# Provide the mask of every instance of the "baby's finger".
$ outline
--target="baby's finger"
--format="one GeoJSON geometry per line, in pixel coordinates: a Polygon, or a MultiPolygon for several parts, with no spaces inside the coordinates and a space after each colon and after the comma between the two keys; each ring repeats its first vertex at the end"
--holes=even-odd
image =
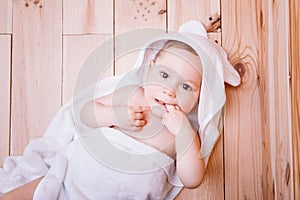
{"type": "Polygon", "coordinates": [[[136,106],[138,107],[134,107],[134,111],[137,112],[143,112],[151,110],[150,109],[150,107],[148,106],[136,106]]]}
{"type": "Polygon", "coordinates": [[[165,105],[166,107],[168,112],[172,112],[176,111],[175,106],[174,105],[166,104],[165,105]]]}
{"type": "Polygon", "coordinates": [[[139,112],[135,112],[137,113],[134,113],[134,119],[143,119],[144,118],[144,114],[139,112]]]}
{"type": "Polygon", "coordinates": [[[134,120],[134,123],[133,121],[134,126],[139,127],[141,127],[145,125],[146,124],[146,120],[134,120]]]}

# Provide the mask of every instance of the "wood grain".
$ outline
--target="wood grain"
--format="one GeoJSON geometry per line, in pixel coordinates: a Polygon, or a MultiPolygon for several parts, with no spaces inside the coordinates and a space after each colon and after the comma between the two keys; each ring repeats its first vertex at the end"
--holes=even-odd
{"type": "Polygon", "coordinates": [[[299,25],[300,19],[300,8],[299,1],[295,0],[291,0],[289,5],[290,5],[289,9],[290,13],[290,42],[289,40],[290,48],[290,72],[291,80],[290,78],[291,94],[291,99],[292,121],[292,143],[293,161],[293,165],[294,169],[292,174],[294,181],[291,180],[291,184],[294,183],[294,199],[300,199],[300,70],[299,65],[300,67],[300,52],[299,48],[300,46],[300,29],[299,25]]]}
{"type": "Polygon", "coordinates": [[[12,71],[12,87],[11,136],[11,155],[22,154],[25,145],[32,139],[41,136],[56,112],[60,108],[61,102],[61,84],[62,62],[62,5],[60,0],[26,1],[17,0],[13,2],[13,49],[12,54],[13,58],[12,71]]]}
{"type": "Polygon", "coordinates": [[[225,187],[225,199],[291,199],[292,191],[290,175],[291,171],[291,134],[289,124],[289,107],[288,64],[287,19],[288,15],[286,2],[268,1],[261,1],[254,4],[253,1],[222,1],[222,25],[223,45],[228,50],[230,59],[242,77],[242,84],[237,91],[228,90],[228,95],[231,100],[226,107],[225,118],[225,187]],[[232,15],[228,10],[233,10],[232,15]],[[228,110],[232,110],[231,114],[228,110]]]}
{"type": "MultiPolygon", "coordinates": [[[[107,40],[113,36],[109,35],[76,35],[74,36],[64,36],[63,39],[64,46],[63,53],[64,57],[63,58],[63,103],[66,103],[73,95],[74,89],[78,74],[79,73],[83,63],[90,53],[99,45],[107,40]]],[[[113,75],[113,66],[106,70],[106,71],[102,78],[113,75]]],[[[111,39],[111,58],[113,53],[112,48],[113,43],[111,39]]],[[[99,55],[99,59],[102,57],[99,55]]],[[[86,77],[89,78],[91,77],[86,77]]]]}
{"type": "Polygon", "coordinates": [[[63,0],[63,33],[66,34],[113,34],[113,1],[93,0],[63,0]]]}
{"type": "Polygon", "coordinates": [[[166,0],[141,1],[135,0],[119,0],[115,5],[115,10],[114,14],[115,18],[115,30],[116,34],[123,32],[130,31],[134,29],[145,28],[159,28],[166,29],[166,0]]]}
{"type": "Polygon", "coordinates": [[[262,140],[262,131],[261,127],[262,119],[261,113],[262,113],[259,85],[259,70],[258,59],[259,49],[257,16],[256,13],[257,9],[251,1],[234,1],[222,0],[222,44],[229,56],[231,62],[240,73],[242,77],[242,84],[237,88],[227,87],[227,102],[225,107],[224,126],[224,136],[225,194],[225,199],[263,199],[262,180],[263,173],[262,168],[262,148],[261,144],[262,140]]]}
{"type": "Polygon", "coordinates": [[[263,172],[265,176],[269,172],[271,167],[271,174],[274,180],[272,188],[268,186],[272,183],[269,177],[263,180],[263,189],[264,199],[270,199],[273,195],[279,199],[293,199],[292,170],[293,172],[292,149],[291,114],[290,106],[289,69],[289,38],[288,22],[289,20],[288,1],[271,1],[267,2],[262,0],[262,5],[263,17],[260,17],[261,26],[260,45],[261,52],[259,57],[261,76],[265,78],[261,80],[260,91],[262,101],[261,105],[263,109],[262,116],[262,120],[269,123],[262,123],[264,151],[263,150],[263,172]],[[270,164],[264,162],[270,158],[270,164]]]}
{"type": "Polygon", "coordinates": [[[150,38],[157,34],[157,32],[161,33],[165,32],[166,28],[166,0],[141,1],[135,0],[119,0],[115,5],[115,40],[115,56],[116,54],[115,73],[117,74],[121,74],[126,72],[133,67],[140,49],[145,43],[150,38]],[[148,29],[150,30],[143,33],[144,34],[139,34],[134,31],[138,29],[148,29]],[[122,39],[126,33],[133,35],[126,40],[122,39]],[[128,46],[135,46],[135,49],[128,49],[128,46]],[[135,43],[134,45],[131,43],[135,43]]]}
{"type": "Polygon", "coordinates": [[[0,167],[3,163],[3,159],[4,157],[9,155],[9,139],[10,129],[9,131],[10,123],[10,84],[11,62],[11,35],[0,35],[0,70],[0,86],[1,90],[0,97],[1,101],[0,102],[0,167]]]}
{"type": "MultiPolygon", "coordinates": [[[[171,30],[177,31],[180,25],[188,21],[189,20],[200,20],[207,28],[207,29],[220,20],[220,0],[208,0],[210,1],[204,0],[179,0],[175,1],[168,1],[168,29],[171,30]]],[[[220,28],[214,28],[210,31],[213,32],[217,32],[221,30],[220,28]]]]}
{"type": "Polygon", "coordinates": [[[12,0],[0,0],[0,33],[12,33],[12,0]]]}

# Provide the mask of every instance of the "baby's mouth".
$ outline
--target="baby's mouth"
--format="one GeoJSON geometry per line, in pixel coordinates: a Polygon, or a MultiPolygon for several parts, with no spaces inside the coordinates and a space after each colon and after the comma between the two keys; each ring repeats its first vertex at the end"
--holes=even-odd
{"type": "Polygon", "coordinates": [[[154,99],[155,102],[160,105],[163,109],[163,110],[167,111],[166,103],[160,100],[156,99],[154,99]]]}

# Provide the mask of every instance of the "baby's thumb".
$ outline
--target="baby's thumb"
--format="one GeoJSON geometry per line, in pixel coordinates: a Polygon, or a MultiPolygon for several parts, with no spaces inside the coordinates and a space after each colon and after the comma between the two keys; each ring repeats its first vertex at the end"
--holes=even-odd
{"type": "Polygon", "coordinates": [[[135,112],[144,112],[150,110],[149,106],[139,106],[135,108],[135,112]]]}

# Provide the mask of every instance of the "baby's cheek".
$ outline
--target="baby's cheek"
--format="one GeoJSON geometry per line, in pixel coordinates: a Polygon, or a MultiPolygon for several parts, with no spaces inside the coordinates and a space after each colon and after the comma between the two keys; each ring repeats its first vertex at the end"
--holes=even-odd
{"type": "Polygon", "coordinates": [[[193,94],[183,94],[179,96],[179,105],[182,111],[187,114],[188,113],[190,112],[195,105],[197,102],[198,104],[198,96],[197,96],[193,94]]]}

